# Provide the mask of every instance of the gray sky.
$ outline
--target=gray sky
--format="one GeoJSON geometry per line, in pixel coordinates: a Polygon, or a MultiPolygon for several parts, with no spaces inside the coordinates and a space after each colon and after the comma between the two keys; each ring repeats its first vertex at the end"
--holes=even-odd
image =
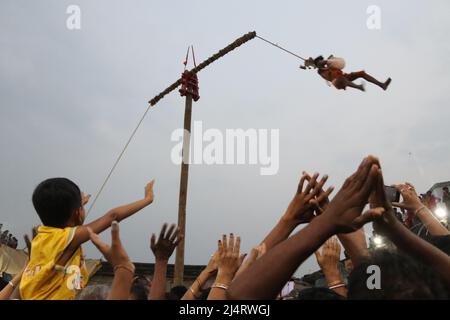
{"type": "MultiPolygon", "coordinates": [[[[348,71],[363,69],[384,81],[389,75],[394,80],[387,92],[368,84],[366,93],[331,89],[314,71],[307,72],[297,69],[300,61],[256,39],[218,61],[199,74],[201,100],[194,104],[192,120],[202,120],[204,128],[260,128],[280,130],[280,170],[276,176],[260,176],[258,166],[191,166],[189,183],[186,258],[188,264],[206,264],[222,232],[232,232],[243,236],[243,248],[247,251],[261,240],[283,213],[294,192],[302,170],[329,173],[329,183],[339,187],[367,153],[380,156],[387,184],[409,180],[423,192],[436,182],[450,179],[447,163],[450,153],[448,142],[450,44],[448,40],[450,3],[444,0],[433,2],[432,7],[417,1],[347,1],[343,4],[330,0],[317,7],[317,1],[110,1],[34,1],[2,0],[0,4],[0,201],[1,221],[18,236],[39,221],[30,200],[34,186],[47,177],[64,176],[74,180],[84,192],[95,193],[147,105],[147,101],[179,77],[187,45],[194,44],[198,63],[246,32],[256,30],[259,34],[305,56],[333,55],[345,57],[348,71]],[[70,31],[66,27],[66,7],[75,3],[81,7],[81,30],[70,31]],[[368,30],[366,8],[373,3],[381,7],[381,30],[368,30]]],[[[183,126],[184,101],[175,91],[151,110],[88,220],[98,217],[112,207],[142,198],[146,181],[156,177],[155,203],[120,225],[123,241],[133,261],[154,262],[148,243],[151,232],[158,232],[163,222],[176,222],[180,168],[170,161],[170,152],[175,143],[170,141],[172,130],[183,126]]],[[[300,273],[316,269],[316,262],[311,258],[299,269],[300,273]]],[[[84,247],[89,257],[100,257],[99,253],[89,243],[84,247]]],[[[109,241],[109,231],[101,237],[109,241]]]]}

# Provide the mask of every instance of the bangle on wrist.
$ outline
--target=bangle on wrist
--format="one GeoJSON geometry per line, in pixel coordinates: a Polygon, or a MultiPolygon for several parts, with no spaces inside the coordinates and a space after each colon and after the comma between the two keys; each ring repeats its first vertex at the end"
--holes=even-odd
{"type": "Polygon", "coordinates": [[[13,285],[15,284],[11,281],[9,281],[8,284],[9,285],[14,289],[16,288],[16,285],[13,285]]]}
{"type": "Polygon", "coordinates": [[[216,283],[211,287],[213,288],[217,288],[225,290],[228,290],[228,286],[224,284],[220,283],[216,283]]]}
{"type": "Polygon", "coordinates": [[[416,215],[424,209],[428,208],[424,205],[423,205],[414,211],[414,215],[416,215]]]}
{"type": "Polygon", "coordinates": [[[335,280],[337,281],[333,281],[329,283],[328,282],[328,287],[330,287],[344,283],[340,280],[335,280]]]}
{"type": "Polygon", "coordinates": [[[114,273],[119,269],[123,269],[129,271],[133,276],[135,272],[135,268],[133,264],[131,263],[127,263],[129,264],[120,264],[115,266],[114,269],[114,273]]]}
{"type": "Polygon", "coordinates": [[[329,286],[330,291],[331,290],[336,289],[341,287],[345,287],[345,284],[341,282],[342,283],[339,283],[335,285],[329,286]]]}
{"type": "Polygon", "coordinates": [[[197,299],[201,296],[199,294],[197,297],[196,293],[192,288],[191,286],[190,290],[195,299],[197,299]]]}

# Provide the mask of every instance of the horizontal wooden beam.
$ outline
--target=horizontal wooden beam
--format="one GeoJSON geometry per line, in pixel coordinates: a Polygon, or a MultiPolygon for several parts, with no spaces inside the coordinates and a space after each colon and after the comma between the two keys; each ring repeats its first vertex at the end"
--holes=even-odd
{"type": "MultiPolygon", "coordinates": [[[[256,32],[254,31],[248,33],[237,39],[232,43],[219,51],[201,63],[196,67],[189,72],[197,73],[209,65],[233,50],[250,40],[256,37],[256,32]]],[[[157,104],[162,98],[181,85],[181,78],[175,82],[168,87],[149,101],[150,105],[153,106],[157,104]]]]}

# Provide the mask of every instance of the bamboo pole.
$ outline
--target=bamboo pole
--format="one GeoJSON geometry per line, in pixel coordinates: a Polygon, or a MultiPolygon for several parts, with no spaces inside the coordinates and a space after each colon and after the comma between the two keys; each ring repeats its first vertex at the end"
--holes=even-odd
{"type": "MultiPolygon", "coordinates": [[[[182,153],[182,160],[180,180],[179,205],[178,214],[178,224],[181,234],[185,235],[186,225],[186,208],[188,185],[189,162],[190,148],[191,119],[192,111],[192,94],[186,94],[184,124],[183,146],[182,153]]],[[[186,237],[184,236],[178,245],[176,251],[176,257],[174,275],[174,285],[183,285],[184,275],[184,262],[185,240],[186,237]]]]}

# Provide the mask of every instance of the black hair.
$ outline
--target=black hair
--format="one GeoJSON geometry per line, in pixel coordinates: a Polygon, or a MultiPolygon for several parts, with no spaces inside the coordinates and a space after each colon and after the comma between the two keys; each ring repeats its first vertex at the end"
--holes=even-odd
{"type": "Polygon", "coordinates": [[[150,283],[149,279],[143,274],[136,274],[133,280],[133,284],[138,284],[136,283],[142,284],[148,286],[150,283]]]}
{"type": "Polygon", "coordinates": [[[176,286],[171,289],[170,292],[171,293],[178,297],[177,301],[178,300],[182,300],[181,299],[184,295],[186,293],[187,289],[185,286],[179,285],[181,286],[176,286]]]}
{"type": "Polygon", "coordinates": [[[86,287],[76,296],[75,300],[107,300],[110,289],[110,287],[106,285],[92,285],[86,287]]]}
{"type": "Polygon", "coordinates": [[[135,282],[132,286],[130,290],[130,295],[132,298],[132,300],[148,300],[148,296],[149,292],[148,287],[139,282],[135,282]]]}
{"type": "Polygon", "coordinates": [[[166,292],[165,296],[165,300],[176,301],[180,300],[179,297],[171,292],[166,292]]]}
{"type": "Polygon", "coordinates": [[[429,242],[442,251],[446,253],[446,254],[450,256],[450,235],[442,235],[440,236],[431,236],[429,240],[429,242]]]}
{"type": "Polygon", "coordinates": [[[366,259],[353,269],[348,279],[348,298],[353,299],[370,300],[374,299],[379,300],[425,299],[448,299],[448,294],[443,285],[442,281],[436,273],[428,267],[416,260],[399,252],[387,249],[378,249],[373,251],[366,259]],[[368,271],[368,267],[372,265],[378,266],[380,271],[380,289],[376,288],[370,289],[367,284],[368,277],[375,275],[368,271]]]}
{"type": "Polygon", "coordinates": [[[297,300],[344,300],[345,298],[332,290],[328,288],[322,287],[310,287],[312,288],[307,288],[299,291],[296,293],[295,298],[297,300]]]}
{"type": "Polygon", "coordinates": [[[61,228],[66,227],[66,225],[75,210],[81,207],[81,193],[79,188],[75,183],[68,179],[64,178],[51,178],[40,183],[35,189],[32,196],[33,205],[43,224],[46,226],[61,228]]]}
{"type": "Polygon", "coordinates": [[[198,300],[207,300],[208,297],[211,290],[211,288],[206,288],[208,289],[203,289],[201,292],[200,296],[198,300]]]}
{"type": "Polygon", "coordinates": [[[8,285],[8,282],[2,278],[0,276],[0,290],[1,290],[8,285]]]}
{"type": "Polygon", "coordinates": [[[319,62],[324,60],[323,56],[321,55],[317,57],[314,59],[315,66],[316,65],[319,63],[319,62]]]}

